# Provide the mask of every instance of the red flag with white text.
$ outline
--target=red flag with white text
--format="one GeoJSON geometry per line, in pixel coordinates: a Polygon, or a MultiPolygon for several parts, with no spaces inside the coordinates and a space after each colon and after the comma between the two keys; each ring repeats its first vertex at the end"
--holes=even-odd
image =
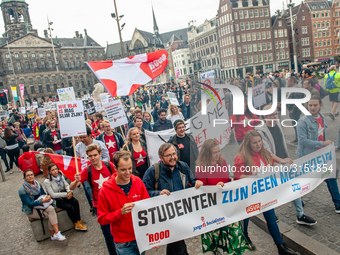
{"type": "Polygon", "coordinates": [[[168,55],[167,50],[159,50],[154,52],[133,56],[119,60],[109,61],[86,62],[87,65],[106,88],[113,97],[124,96],[130,95],[139,87],[149,82],[164,72],[165,69],[169,62],[167,59],[168,55]]]}
{"type": "MultiPolygon", "coordinates": [[[[60,170],[61,170],[64,175],[72,181],[74,181],[74,177],[76,173],[76,168],[75,159],[74,157],[61,155],[45,153],[41,152],[35,152],[34,150],[34,153],[39,154],[41,154],[49,156],[53,163],[55,163],[60,170]]],[[[89,160],[77,158],[78,163],[78,167],[79,173],[89,165],[90,165],[90,161],[89,160]]]]}

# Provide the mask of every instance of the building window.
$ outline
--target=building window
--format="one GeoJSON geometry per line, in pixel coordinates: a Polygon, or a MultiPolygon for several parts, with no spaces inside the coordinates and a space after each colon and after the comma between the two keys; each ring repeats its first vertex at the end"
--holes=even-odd
{"type": "Polygon", "coordinates": [[[282,25],[282,21],[278,21],[278,26],[281,27],[282,25]]]}
{"type": "Polygon", "coordinates": [[[272,46],[271,42],[268,42],[268,50],[272,50],[272,46]]]}
{"type": "Polygon", "coordinates": [[[255,25],[254,21],[251,21],[250,23],[250,27],[251,29],[255,29],[255,25]]]}
{"type": "Polygon", "coordinates": [[[25,64],[26,70],[29,70],[30,68],[29,62],[27,61],[25,61],[25,64]]]}
{"type": "Polygon", "coordinates": [[[247,46],[245,45],[243,45],[243,53],[247,53],[247,46]]]}
{"type": "Polygon", "coordinates": [[[239,25],[237,24],[235,24],[235,31],[239,31],[239,25]]]}
{"type": "Polygon", "coordinates": [[[75,65],[74,61],[71,61],[71,68],[74,68],[75,66],[75,65]]]}
{"type": "Polygon", "coordinates": [[[304,21],[305,20],[305,16],[302,16],[302,20],[304,21]]]}
{"type": "Polygon", "coordinates": [[[68,63],[69,62],[65,61],[65,68],[69,68],[68,63]]]}
{"type": "Polygon", "coordinates": [[[47,53],[47,57],[51,57],[51,53],[47,53]]]}
{"type": "Polygon", "coordinates": [[[236,12],[234,12],[234,19],[237,20],[238,18],[238,13],[236,12]]]}
{"type": "Polygon", "coordinates": [[[260,27],[259,21],[256,21],[255,25],[256,23],[256,29],[259,29],[260,27]]]}
{"type": "Polygon", "coordinates": [[[270,23],[269,20],[264,21],[266,22],[266,28],[269,28],[270,27],[270,23]]]}
{"type": "Polygon", "coordinates": [[[242,65],[242,58],[239,58],[239,65],[242,65]]]}
{"type": "Polygon", "coordinates": [[[302,34],[307,34],[307,26],[302,26],[302,34]]]}
{"type": "Polygon", "coordinates": [[[41,61],[41,66],[44,70],[46,68],[45,65],[45,61],[41,61]]]}
{"type": "Polygon", "coordinates": [[[39,87],[38,85],[39,91],[39,93],[43,93],[43,89],[41,85],[39,87]]]}
{"type": "Polygon", "coordinates": [[[257,63],[258,63],[258,56],[256,54],[254,57],[254,62],[257,63]]]}
{"type": "Polygon", "coordinates": [[[259,17],[259,14],[258,9],[256,9],[254,10],[255,16],[255,18],[259,17]]]}
{"type": "Polygon", "coordinates": [[[240,30],[243,31],[245,29],[244,24],[244,22],[241,22],[240,25],[240,30]]]}
{"type": "Polygon", "coordinates": [[[45,57],[44,56],[43,53],[40,53],[39,56],[41,58],[45,57]]]}
{"type": "Polygon", "coordinates": [[[268,56],[268,60],[270,61],[274,60],[273,59],[272,53],[269,53],[268,56]]]}
{"type": "Polygon", "coordinates": [[[32,53],[31,56],[32,58],[36,58],[36,54],[34,53],[32,53]]]}
{"type": "Polygon", "coordinates": [[[253,44],[253,52],[257,52],[257,44],[253,44]]]}
{"type": "Polygon", "coordinates": [[[47,92],[51,92],[50,87],[50,85],[46,85],[46,90],[47,92]]]}
{"type": "Polygon", "coordinates": [[[252,45],[250,43],[248,46],[248,52],[251,53],[252,51],[252,45]]]}
{"type": "Polygon", "coordinates": [[[245,22],[245,29],[248,30],[250,29],[249,22],[245,22]]]}
{"type": "Polygon", "coordinates": [[[263,20],[261,20],[261,28],[265,28],[265,21],[263,20]]]}
{"type": "Polygon", "coordinates": [[[255,17],[254,16],[253,10],[249,10],[249,17],[251,18],[255,17]]]}
{"type": "Polygon", "coordinates": [[[21,63],[19,62],[15,63],[17,64],[17,69],[20,70],[21,70],[21,63]]]}
{"type": "Polygon", "coordinates": [[[249,64],[252,64],[253,62],[253,56],[249,56],[249,64]]]}
{"type": "Polygon", "coordinates": [[[14,56],[16,57],[14,58],[19,58],[19,54],[17,53],[16,52],[14,56]]]}
{"type": "Polygon", "coordinates": [[[37,62],[35,61],[33,61],[33,65],[34,69],[37,69],[38,67],[37,62]]]}
{"type": "Polygon", "coordinates": [[[239,11],[239,18],[241,19],[245,18],[243,16],[243,11],[239,11]]]}
{"type": "Polygon", "coordinates": [[[280,29],[278,31],[278,37],[283,37],[283,31],[284,30],[280,29]]]}
{"type": "Polygon", "coordinates": [[[35,90],[34,86],[30,86],[31,94],[35,94],[35,90]]]}
{"type": "Polygon", "coordinates": [[[263,43],[262,46],[263,44],[263,51],[266,51],[267,49],[267,43],[263,43]]]}
{"type": "Polygon", "coordinates": [[[33,84],[33,79],[31,78],[27,79],[29,80],[29,84],[33,84]]]}
{"type": "Polygon", "coordinates": [[[277,30],[274,30],[274,38],[277,38],[277,30]]]}
{"type": "Polygon", "coordinates": [[[248,63],[248,57],[246,55],[244,58],[244,64],[247,65],[248,63]]]}
{"type": "Polygon", "coordinates": [[[266,61],[264,62],[268,61],[267,54],[264,54],[263,57],[263,61],[266,61]]]}
{"type": "Polygon", "coordinates": [[[50,59],[49,64],[49,68],[53,68],[53,63],[50,59]]]}

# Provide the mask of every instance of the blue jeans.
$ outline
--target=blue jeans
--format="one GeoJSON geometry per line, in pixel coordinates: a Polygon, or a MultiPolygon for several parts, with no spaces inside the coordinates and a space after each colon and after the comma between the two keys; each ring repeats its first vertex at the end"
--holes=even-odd
{"type": "Polygon", "coordinates": [[[241,145],[243,141],[237,141],[238,145],[241,145]]]}
{"type": "Polygon", "coordinates": [[[85,194],[87,199],[90,206],[91,207],[93,206],[92,193],[92,189],[90,185],[87,181],[84,181],[83,185],[85,194]]]}
{"type": "Polygon", "coordinates": [[[145,253],[146,252],[140,253],[136,242],[134,239],[134,241],[122,243],[115,243],[116,248],[117,252],[118,255],[144,255],[145,253]]]}
{"type": "Polygon", "coordinates": [[[297,199],[292,201],[295,207],[298,217],[302,217],[304,214],[302,203],[301,198],[299,198],[297,199]]]}
{"type": "Polygon", "coordinates": [[[59,150],[53,152],[58,155],[63,155],[63,150],[61,150],[63,149],[59,150]]]}
{"type": "MultiPolygon", "coordinates": [[[[102,232],[105,239],[106,244],[108,251],[110,255],[117,255],[116,249],[112,234],[111,233],[110,224],[106,224],[108,225],[100,225],[101,227],[102,232]]],[[[97,216],[97,209],[98,208],[94,207],[95,213],[97,216]]],[[[118,254],[120,254],[119,252],[118,254]]]]}
{"type": "MultiPolygon", "coordinates": [[[[282,244],[283,242],[278,226],[276,222],[275,212],[274,209],[272,209],[270,210],[263,213],[263,214],[267,223],[267,226],[270,233],[276,245],[277,244],[282,244]]],[[[243,220],[244,225],[243,230],[244,234],[247,238],[248,235],[248,232],[249,218],[243,220]]]]}
{"type": "Polygon", "coordinates": [[[336,208],[339,207],[340,207],[340,197],[338,185],[335,177],[330,179],[326,179],[325,181],[327,185],[327,186],[332,198],[332,200],[336,208]]]}

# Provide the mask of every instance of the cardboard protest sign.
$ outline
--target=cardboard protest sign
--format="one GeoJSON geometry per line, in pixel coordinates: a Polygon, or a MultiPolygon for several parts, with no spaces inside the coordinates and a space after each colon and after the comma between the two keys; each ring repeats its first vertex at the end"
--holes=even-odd
{"type": "Polygon", "coordinates": [[[35,115],[33,110],[29,110],[28,112],[27,110],[27,117],[30,118],[34,118],[35,115]]]}
{"type": "Polygon", "coordinates": [[[121,100],[117,99],[119,100],[114,100],[103,105],[105,111],[108,119],[112,128],[114,128],[128,123],[127,117],[121,102],[121,100]]]}
{"type": "Polygon", "coordinates": [[[102,104],[105,104],[109,102],[108,98],[108,94],[107,93],[103,93],[99,95],[101,96],[100,97],[102,104]]]}
{"type": "Polygon", "coordinates": [[[65,88],[57,89],[58,94],[59,98],[59,101],[73,101],[77,100],[75,98],[74,88],[72,87],[67,87],[69,88],[65,88]]]}
{"type": "MultiPolygon", "coordinates": [[[[201,82],[210,86],[214,88],[215,88],[215,82],[214,77],[215,73],[213,69],[212,71],[211,71],[204,73],[201,74],[201,82]]],[[[201,95],[204,96],[202,95],[207,95],[209,94],[204,91],[201,91],[201,95]]],[[[209,90],[209,88],[204,86],[205,85],[201,85],[202,88],[206,90],[209,90]]]]}
{"type": "Polygon", "coordinates": [[[37,102],[33,102],[33,108],[38,108],[38,103],[37,102]]]}
{"type": "Polygon", "coordinates": [[[6,113],[6,111],[0,111],[0,118],[3,118],[7,116],[6,113]]]}
{"type": "Polygon", "coordinates": [[[178,106],[179,106],[179,103],[177,98],[175,94],[176,93],[171,92],[167,92],[168,98],[169,96],[170,103],[174,104],[178,106]]]}
{"type": "Polygon", "coordinates": [[[82,101],[72,101],[68,102],[58,102],[57,104],[59,123],[61,136],[62,138],[76,136],[85,135],[86,133],[86,128],[84,116],[84,112],[83,105],[82,101]]]}
{"type": "MultiPolygon", "coordinates": [[[[259,173],[250,177],[227,183],[222,186],[203,186],[198,189],[193,188],[172,192],[170,196],[163,195],[135,202],[132,212],[133,228],[140,253],[155,246],[163,245],[206,233],[267,211],[299,198],[311,192],[328,178],[336,178],[336,157],[334,145],[330,145],[301,158],[296,159],[292,165],[278,165],[274,167],[263,166],[256,169],[259,173]]],[[[206,170],[206,179],[214,171],[228,172],[228,170],[235,171],[233,166],[228,165],[215,169],[206,170]]]]}
{"type": "Polygon", "coordinates": [[[36,109],[38,110],[38,116],[42,118],[43,118],[47,115],[46,114],[45,108],[40,108],[36,109]]]}
{"type": "Polygon", "coordinates": [[[97,112],[96,111],[96,110],[94,105],[92,101],[83,101],[84,107],[84,111],[85,111],[89,114],[87,115],[91,115],[97,112]]]}
{"type": "Polygon", "coordinates": [[[253,102],[254,108],[258,108],[266,104],[265,86],[265,84],[262,84],[253,88],[253,102]]]}
{"type": "Polygon", "coordinates": [[[96,112],[101,112],[102,111],[102,107],[101,102],[94,102],[94,104],[96,112]]]}
{"type": "Polygon", "coordinates": [[[20,114],[26,114],[26,110],[25,107],[20,107],[20,114]]]}

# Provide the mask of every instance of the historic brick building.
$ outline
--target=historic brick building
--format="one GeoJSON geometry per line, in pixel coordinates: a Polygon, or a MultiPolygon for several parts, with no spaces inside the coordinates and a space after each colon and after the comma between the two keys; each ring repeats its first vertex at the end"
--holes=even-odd
{"type": "Polygon", "coordinates": [[[55,61],[51,41],[46,30],[45,37],[39,37],[36,30],[34,30],[30,20],[28,5],[24,0],[2,0],[1,7],[5,25],[5,32],[0,40],[0,90],[8,89],[9,93],[9,100],[12,101],[11,87],[18,87],[20,83],[25,85],[25,100],[30,101],[45,101],[57,95],[56,89],[60,88],[73,86],[77,97],[91,92],[97,80],[90,70],[85,65],[84,61],[92,61],[105,60],[105,48],[96,43],[87,33],[83,36],[77,32],[74,38],[53,38],[56,61],[55,61]]]}

